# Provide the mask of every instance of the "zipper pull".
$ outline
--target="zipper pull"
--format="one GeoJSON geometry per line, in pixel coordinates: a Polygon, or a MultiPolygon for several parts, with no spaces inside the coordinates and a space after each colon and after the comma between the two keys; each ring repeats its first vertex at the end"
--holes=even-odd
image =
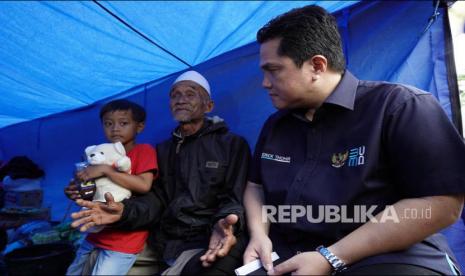
{"type": "Polygon", "coordinates": [[[180,150],[181,144],[183,143],[184,139],[182,139],[177,142],[176,150],[176,154],[178,154],[180,150]]]}

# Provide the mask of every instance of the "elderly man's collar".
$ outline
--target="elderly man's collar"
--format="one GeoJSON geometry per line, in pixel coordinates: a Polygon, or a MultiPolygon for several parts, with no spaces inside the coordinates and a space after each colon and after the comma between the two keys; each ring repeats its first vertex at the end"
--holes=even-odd
{"type": "MultiPolygon", "coordinates": [[[[190,135],[186,136],[187,137],[195,137],[199,135],[200,133],[204,133],[208,128],[213,127],[216,129],[217,127],[221,127],[225,126],[224,119],[220,118],[221,117],[214,115],[216,116],[210,117],[205,117],[203,121],[202,127],[196,132],[190,135]]],[[[179,125],[174,131],[172,134],[175,137],[179,139],[183,139],[183,136],[180,130],[180,129],[179,125]]]]}

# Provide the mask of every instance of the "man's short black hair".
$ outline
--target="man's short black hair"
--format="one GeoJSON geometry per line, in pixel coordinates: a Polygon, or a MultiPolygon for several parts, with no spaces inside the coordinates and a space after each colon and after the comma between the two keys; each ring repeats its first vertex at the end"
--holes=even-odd
{"type": "Polygon", "coordinates": [[[323,55],[328,61],[328,67],[331,69],[341,73],[345,70],[345,60],[342,47],[342,43],[335,17],[319,6],[314,5],[311,5],[300,8],[293,9],[271,20],[257,32],[257,40],[260,44],[276,38],[282,38],[278,51],[279,56],[287,56],[293,60],[296,65],[300,68],[304,62],[316,55],[323,55]]]}
{"type": "Polygon", "coordinates": [[[140,123],[145,122],[146,118],[146,114],[145,109],[141,106],[133,102],[123,99],[117,99],[119,100],[114,100],[109,102],[102,107],[100,111],[100,119],[102,120],[104,115],[109,112],[120,111],[125,111],[130,110],[132,113],[133,118],[136,122],[140,123]]]}

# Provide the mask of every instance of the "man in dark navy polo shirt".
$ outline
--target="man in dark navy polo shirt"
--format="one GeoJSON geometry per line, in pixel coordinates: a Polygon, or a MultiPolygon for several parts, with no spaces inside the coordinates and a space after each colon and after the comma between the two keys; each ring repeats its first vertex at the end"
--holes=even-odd
{"type": "Polygon", "coordinates": [[[462,139],[432,95],[412,87],[384,82],[360,81],[346,69],[340,38],[334,17],[316,5],[293,10],[274,19],[258,31],[257,39],[260,44],[260,65],[264,73],[263,86],[267,89],[273,104],[279,111],[270,116],[263,127],[256,147],[250,176],[244,197],[250,236],[250,241],[244,255],[245,264],[259,257],[270,275],[292,272],[302,275],[346,272],[358,274],[457,274],[455,260],[442,236],[436,232],[454,223],[461,213],[465,188],[465,146],[462,139]],[[276,251],[284,262],[273,267],[271,260],[271,251],[276,251]]]}

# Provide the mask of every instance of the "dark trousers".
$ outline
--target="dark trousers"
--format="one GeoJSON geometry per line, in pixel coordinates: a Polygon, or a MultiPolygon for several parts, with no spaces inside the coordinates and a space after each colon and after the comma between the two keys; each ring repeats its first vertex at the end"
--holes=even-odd
{"type": "Polygon", "coordinates": [[[245,235],[237,236],[237,242],[231,250],[228,255],[222,258],[217,259],[211,266],[207,268],[203,267],[200,258],[204,253],[205,255],[206,250],[199,253],[192,257],[190,261],[186,264],[182,271],[181,275],[235,275],[234,270],[239,267],[243,265],[243,254],[248,243],[248,240],[245,235]]]}

